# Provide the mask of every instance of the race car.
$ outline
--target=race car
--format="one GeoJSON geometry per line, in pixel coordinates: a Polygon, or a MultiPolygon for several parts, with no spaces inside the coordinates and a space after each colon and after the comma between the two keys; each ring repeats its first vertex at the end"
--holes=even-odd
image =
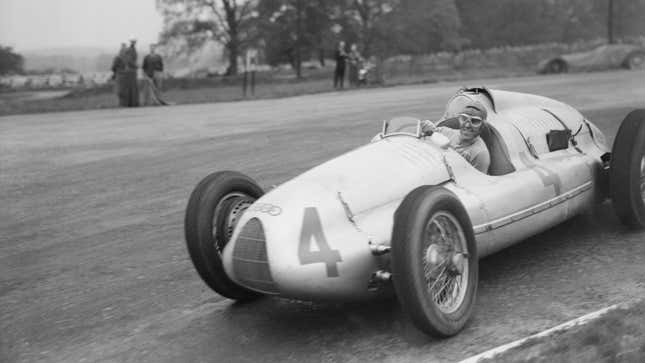
{"type": "Polygon", "coordinates": [[[482,88],[461,89],[451,98],[438,125],[457,128],[455,116],[474,100],[486,106],[489,118],[481,135],[490,152],[491,164],[487,174],[477,170],[450,146],[449,140],[438,132],[425,137],[420,120],[406,116],[387,121],[371,142],[326,162],[264,193],[254,180],[236,171],[218,171],[204,178],[191,193],[185,216],[185,236],[190,257],[201,278],[217,293],[235,300],[250,300],[266,294],[302,300],[360,300],[395,293],[403,309],[420,330],[437,337],[449,337],[459,332],[470,318],[477,293],[479,259],[561,223],[610,197],[621,221],[634,228],[645,227],[645,110],[632,111],[622,122],[611,153],[600,130],[575,109],[563,103],[541,96],[482,88]]]}
{"type": "Polygon", "coordinates": [[[543,60],[538,65],[538,73],[544,74],[553,73],[565,73],[571,71],[588,71],[610,69],[615,68],[638,69],[645,69],[645,48],[637,45],[627,44],[604,44],[589,51],[583,52],[566,54],[543,60]]]}

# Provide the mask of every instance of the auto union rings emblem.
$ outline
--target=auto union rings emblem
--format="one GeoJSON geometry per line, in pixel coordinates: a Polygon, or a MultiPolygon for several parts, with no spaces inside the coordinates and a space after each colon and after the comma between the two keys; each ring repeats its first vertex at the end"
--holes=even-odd
{"type": "Polygon", "coordinates": [[[267,203],[255,203],[250,207],[247,209],[250,211],[254,211],[258,212],[265,213],[271,216],[277,216],[281,214],[282,213],[282,209],[278,206],[267,203]]]}

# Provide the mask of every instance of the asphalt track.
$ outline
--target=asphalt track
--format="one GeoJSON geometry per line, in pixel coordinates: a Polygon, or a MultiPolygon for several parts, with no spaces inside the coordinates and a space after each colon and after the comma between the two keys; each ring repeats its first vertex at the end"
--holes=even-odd
{"type": "MultiPolygon", "coordinates": [[[[480,262],[480,287],[474,318],[464,331],[452,339],[435,340],[419,334],[402,314],[396,300],[338,304],[301,302],[270,298],[240,306],[209,291],[191,266],[183,241],[183,213],[190,191],[201,178],[215,170],[235,169],[254,177],[266,188],[285,181],[311,167],[368,141],[380,128],[381,120],[399,115],[437,118],[450,95],[460,86],[462,82],[326,93],[285,99],[153,108],[123,109],[0,117],[0,361],[204,361],[219,362],[386,361],[455,361],[545,329],[606,306],[645,295],[645,232],[632,232],[619,225],[609,203],[480,262]]],[[[580,109],[612,139],[622,119],[630,109],[645,106],[645,72],[618,72],[468,81],[473,85],[536,93],[560,99],[580,109]]]]}

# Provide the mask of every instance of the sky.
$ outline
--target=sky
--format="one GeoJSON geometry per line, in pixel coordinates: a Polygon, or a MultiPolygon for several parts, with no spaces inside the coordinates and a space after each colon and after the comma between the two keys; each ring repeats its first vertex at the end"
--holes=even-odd
{"type": "Polygon", "coordinates": [[[13,47],[17,51],[47,48],[74,47],[97,47],[105,49],[116,49],[121,42],[125,42],[131,37],[137,38],[139,44],[155,43],[162,26],[162,17],[156,10],[155,0],[0,0],[0,45],[13,47]]]}

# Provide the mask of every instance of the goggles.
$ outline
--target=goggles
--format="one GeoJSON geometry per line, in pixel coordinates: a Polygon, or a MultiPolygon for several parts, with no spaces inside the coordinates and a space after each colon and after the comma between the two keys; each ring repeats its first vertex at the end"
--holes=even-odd
{"type": "Polygon", "coordinates": [[[473,126],[477,127],[482,125],[484,120],[480,117],[462,113],[458,115],[458,118],[461,124],[462,123],[470,122],[472,126],[473,126]]]}

